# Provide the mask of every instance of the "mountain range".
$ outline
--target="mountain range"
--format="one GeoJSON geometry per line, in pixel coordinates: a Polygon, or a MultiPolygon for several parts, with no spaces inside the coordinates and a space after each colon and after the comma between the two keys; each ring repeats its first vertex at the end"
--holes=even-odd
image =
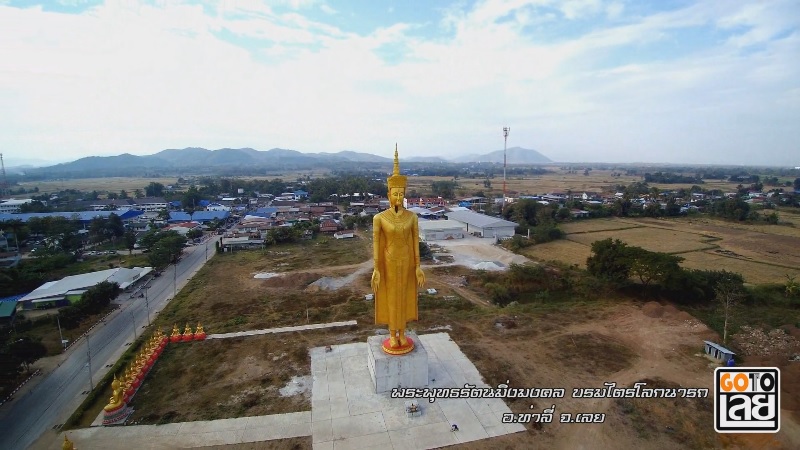
{"type": "MultiPolygon", "coordinates": [[[[352,168],[354,163],[383,166],[391,163],[393,159],[366,153],[343,151],[335,153],[304,153],[293,150],[275,148],[265,151],[261,151],[250,148],[209,150],[204,148],[189,147],[182,149],[167,149],[151,155],[138,156],[127,153],[114,156],[97,156],[85,157],[71,162],[27,170],[28,174],[37,173],[72,174],[91,173],[95,176],[109,176],[133,170],[158,171],[166,171],[172,169],[201,169],[208,170],[237,167],[258,168],[281,170],[303,169],[322,167],[341,169],[352,168]]],[[[435,157],[407,157],[405,161],[423,163],[503,163],[503,149],[482,155],[465,155],[450,159],[435,157]]],[[[507,150],[508,164],[539,164],[553,162],[535,150],[514,147],[507,150]]]]}

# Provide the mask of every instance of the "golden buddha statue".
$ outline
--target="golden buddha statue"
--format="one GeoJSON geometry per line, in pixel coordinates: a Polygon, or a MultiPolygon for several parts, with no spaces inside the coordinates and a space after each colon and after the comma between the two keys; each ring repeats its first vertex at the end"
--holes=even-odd
{"type": "Polygon", "coordinates": [[[183,335],[186,336],[191,335],[193,334],[192,330],[190,326],[187,321],[184,330],[183,335]]]}
{"type": "Polygon", "coordinates": [[[403,203],[408,177],[400,175],[398,153],[396,147],[394,161],[393,174],[387,179],[390,208],[376,215],[373,219],[373,245],[374,267],[371,284],[375,297],[375,323],[388,325],[390,336],[383,344],[383,349],[387,354],[400,355],[413,351],[414,343],[405,336],[406,322],[418,319],[418,311],[416,286],[422,286],[426,280],[420,266],[418,220],[416,214],[406,210],[403,203]]]}
{"type": "Polygon", "coordinates": [[[174,324],[173,330],[172,331],[171,336],[178,336],[181,334],[179,329],[177,325],[178,324],[174,324]]]}
{"type": "Polygon", "coordinates": [[[196,334],[203,334],[204,332],[203,326],[198,322],[197,327],[195,333],[196,334]]]}
{"type": "Polygon", "coordinates": [[[66,433],[64,436],[64,441],[62,445],[62,450],[77,450],[74,446],[74,444],[68,439],[66,433]]]}
{"type": "Polygon", "coordinates": [[[109,400],[109,402],[104,408],[105,411],[110,411],[114,410],[118,408],[122,405],[123,401],[123,393],[122,386],[115,373],[113,380],[111,384],[112,391],[112,395],[109,400]]]}

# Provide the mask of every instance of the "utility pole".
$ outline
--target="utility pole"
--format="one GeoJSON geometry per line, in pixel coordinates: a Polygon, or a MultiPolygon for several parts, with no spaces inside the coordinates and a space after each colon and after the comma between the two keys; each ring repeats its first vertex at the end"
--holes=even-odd
{"type": "Polygon", "coordinates": [[[91,361],[91,357],[89,340],[89,336],[87,334],[86,338],[87,346],[87,355],[88,361],[87,365],[88,365],[89,376],[90,386],[90,390],[94,389],[92,376],[91,361]]]}
{"type": "Polygon", "coordinates": [[[177,282],[177,270],[178,262],[175,262],[174,267],[174,275],[173,280],[174,284],[173,285],[174,289],[173,290],[173,298],[175,298],[177,294],[177,290],[176,286],[177,282]]]}
{"type": "Polygon", "coordinates": [[[506,153],[507,149],[507,139],[510,131],[510,127],[503,127],[504,143],[504,155],[503,178],[503,197],[501,209],[501,215],[505,213],[506,193],[506,173],[507,157],[506,153]]]}

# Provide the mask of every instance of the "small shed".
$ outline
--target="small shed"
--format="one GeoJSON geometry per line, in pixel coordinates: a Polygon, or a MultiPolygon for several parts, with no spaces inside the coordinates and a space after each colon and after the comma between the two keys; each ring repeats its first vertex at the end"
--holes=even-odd
{"type": "Polygon", "coordinates": [[[0,324],[4,324],[13,323],[16,313],[18,301],[16,300],[11,300],[9,301],[0,301],[0,324]]]}
{"type": "Polygon", "coordinates": [[[704,341],[704,350],[706,354],[714,358],[722,361],[726,363],[734,358],[735,353],[730,350],[715,343],[708,341],[704,341]]]}

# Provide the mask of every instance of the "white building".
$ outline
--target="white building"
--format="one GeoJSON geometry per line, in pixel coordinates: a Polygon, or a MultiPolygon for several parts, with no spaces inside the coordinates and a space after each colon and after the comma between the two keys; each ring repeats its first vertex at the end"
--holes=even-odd
{"type": "Polygon", "coordinates": [[[20,209],[22,205],[31,203],[34,200],[30,199],[10,199],[0,202],[0,213],[9,213],[11,214],[16,213],[20,213],[20,209]]]}
{"type": "Polygon", "coordinates": [[[117,268],[66,277],[56,281],[46,283],[19,300],[25,309],[31,309],[37,305],[68,300],[73,303],[87,290],[97,284],[105,281],[118,283],[121,289],[125,289],[132,285],[152,271],[152,267],[135,267],[131,269],[125,268],[117,268]]]}
{"type": "Polygon", "coordinates": [[[453,221],[461,223],[467,233],[473,234],[481,237],[494,238],[512,237],[515,233],[516,223],[478,213],[471,211],[453,211],[446,214],[449,221],[453,221]]]}
{"type": "Polygon", "coordinates": [[[452,220],[419,220],[419,235],[420,239],[427,242],[428,241],[456,239],[460,239],[464,237],[464,226],[462,223],[452,220]]]}

